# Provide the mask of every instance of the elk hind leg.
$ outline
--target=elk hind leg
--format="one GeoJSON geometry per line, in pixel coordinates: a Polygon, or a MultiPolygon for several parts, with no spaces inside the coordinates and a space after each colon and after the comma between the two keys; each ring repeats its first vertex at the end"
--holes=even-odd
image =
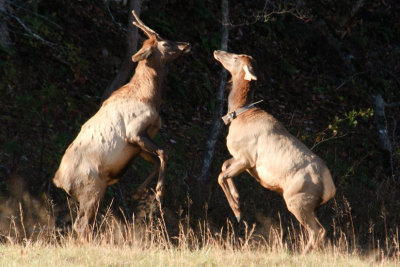
{"type": "Polygon", "coordinates": [[[314,211],[317,206],[319,202],[319,198],[306,193],[299,193],[294,196],[285,199],[288,209],[296,218],[307,230],[309,236],[309,240],[303,252],[306,253],[313,249],[318,247],[322,242],[325,236],[326,232],[324,228],[320,223],[316,216],[314,211]]]}
{"type": "Polygon", "coordinates": [[[96,181],[98,182],[83,185],[81,189],[74,192],[74,194],[79,203],[79,208],[77,216],[73,228],[78,235],[82,239],[87,239],[90,229],[90,225],[93,221],[100,202],[104,195],[106,187],[107,186],[104,180],[95,179],[91,181],[96,181]]]}

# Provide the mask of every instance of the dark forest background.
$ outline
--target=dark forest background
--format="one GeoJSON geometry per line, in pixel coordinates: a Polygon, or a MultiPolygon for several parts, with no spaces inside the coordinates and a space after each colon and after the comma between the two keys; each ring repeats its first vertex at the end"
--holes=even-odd
{"type": "MultiPolygon", "coordinates": [[[[332,238],[338,230],[349,235],[358,246],[367,246],[372,239],[384,239],[397,230],[400,220],[400,152],[399,133],[400,111],[400,5],[397,0],[374,0],[244,1],[230,0],[228,51],[252,55],[257,60],[258,78],[255,100],[265,100],[260,106],[281,121],[289,131],[325,160],[332,173],[337,189],[336,197],[318,210],[318,216],[332,238]]],[[[23,209],[26,225],[52,223],[58,227],[69,226],[71,220],[66,194],[52,185],[51,181],[65,150],[79,132],[81,125],[97,111],[107,90],[119,71],[126,57],[128,29],[129,1],[0,0],[0,76],[0,231],[6,235],[13,217],[17,222],[23,209]]],[[[212,229],[218,229],[234,218],[223,193],[216,182],[223,161],[230,157],[225,145],[226,127],[222,128],[215,147],[215,155],[205,183],[199,181],[205,151],[217,104],[216,93],[219,85],[221,66],[213,59],[212,52],[221,47],[221,1],[181,0],[152,0],[141,3],[141,19],[166,39],[191,42],[193,52],[171,64],[165,85],[161,114],[163,125],[155,140],[169,153],[163,209],[168,226],[172,232],[182,218],[189,218],[195,226],[198,219],[206,219],[212,229]]],[[[281,196],[263,188],[246,173],[234,179],[240,194],[244,220],[251,224],[256,223],[258,233],[267,235],[271,226],[282,224],[285,229],[298,224],[287,210],[281,196]]],[[[151,208],[151,189],[146,198],[138,202],[132,198],[136,188],[151,170],[151,165],[138,158],[119,183],[109,187],[99,213],[104,214],[110,203],[117,217],[123,211],[128,218],[141,207],[151,208]]],[[[144,40],[140,36],[138,46],[144,40]]]]}

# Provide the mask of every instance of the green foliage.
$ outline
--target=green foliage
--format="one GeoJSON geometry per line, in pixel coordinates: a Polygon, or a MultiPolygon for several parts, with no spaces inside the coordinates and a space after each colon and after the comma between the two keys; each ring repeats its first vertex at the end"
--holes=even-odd
{"type": "Polygon", "coordinates": [[[368,108],[366,109],[359,109],[359,111],[354,110],[354,109],[344,114],[344,118],[340,118],[337,116],[335,116],[334,121],[328,127],[332,132],[335,137],[337,135],[339,131],[344,131],[348,127],[354,128],[356,127],[358,123],[358,119],[361,119],[365,121],[369,120],[374,114],[374,112],[372,108],[368,108]]]}

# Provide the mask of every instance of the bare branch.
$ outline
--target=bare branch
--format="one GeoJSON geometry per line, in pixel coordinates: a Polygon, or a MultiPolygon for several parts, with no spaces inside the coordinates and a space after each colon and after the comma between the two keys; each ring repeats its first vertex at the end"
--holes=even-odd
{"type": "Polygon", "coordinates": [[[27,13],[31,14],[51,24],[61,30],[63,29],[63,27],[51,20],[45,16],[41,15],[36,12],[34,12],[30,9],[24,7],[15,3],[15,1],[13,1],[5,0],[5,2],[12,6],[13,6],[18,10],[22,10],[27,13]]]}
{"type": "Polygon", "coordinates": [[[349,30],[348,30],[351,25],[353,22],[356,16],[363,5],[364,4],[364,0],[358,0],[353,7],[348,17],[346,19],[345,18],[341,24],[341,28],[344,29],[341,35],[341,39],[343,39],[345,37],[349,30]]]}
{"type": "Polygon", "coordinates": [[[23,28],[30,36],[46,44],[47,45],[52,47],[56,45],[57,44],[48,41],[43,38],[39,35],[33,32],[21,19],[13,14],[10,14],[10,16],[14,18],[23,28]]]}
{"type": "Polygon", "coordinates": [[[117,25],[125,32],[129,31],[127,29],[127,27],[126,27],[120,23],[116,21],[116,20],[110,9],[110,7],[107,3],[106,8],[107,6],[107,10],[113,22],[117,25]]]}
{"type": "Polygon", "coordinates": [[[335,35],[332,33],[325,20],[321,19],[315,23],[315,26],[318,31],[319,30],[326,39],[327,43],[335,50],[340,58],[343,62],[346,68],[350,73],[354,73],[356,69],[356,68],[352,62],[352,59],[355,57],[351,54],[349,54],[341,48],[343,48],[343,42],[339,39],[337,39],[335,35]]]}
{"type": "Polygon", "coordinates": [[[356,73],[349,78],[342,82],[335,90],[339,90],[341,88],[346,84],[356,77],[363,74],[370,72],[368,71],[362,71],[364,72],[360,72],[356,73]]]}
{"type": "Polygon", "coordinates": [[[285,7],[280,7],[274,2],[267,0],[264,5],[263,9],[261,11],[257,11],[255,15],[251,16],[246,16],[250,19],[243,23],[235,23],[229,22],[229,26],[232,28],[251,25],[260,22],[267,22],[273,20],[274,16],[287,14],[295,17],[300,20],[310,20],[311,16],[300,11],[297,4],[293,3],[285,7]]]}
{"type": "Polygon", "coordinates": [[[328,142],[326,141],[336,140],[344,137],[348,135],[346,134],[344,134],[340,136],[333,136],[326,139],[324,139],[319,142],[314,144],[311,148],[311,150],[314,150],[315,148],[316,147],[323,143],[328,142]]]}
{"type": "MultiPolygon", "coordinates": [[[[128,20],[127,47],[127,51],[122,64],[118,73],[107,89],[105,91],[102,97],[102,102],[106,99],[116,90],[125,84],[131,76],[134,68],[134,65],[131,59],[132,55],[137,51],[138,31],[136,27],[132,23],[134,18],[131,14],[128,20]]],[[[141,7],[144,0],[130,0],[129,6],[130,10],[134,10],[138,16],[140,15],[141,7]]]]}
{"type": "Polygon", "coordinates": [[[387,107],[395,107],[400,106],[400,102],[395,102],[393,103],[389,103],[391,104],[385,103],[386,108],[387,107]]]}

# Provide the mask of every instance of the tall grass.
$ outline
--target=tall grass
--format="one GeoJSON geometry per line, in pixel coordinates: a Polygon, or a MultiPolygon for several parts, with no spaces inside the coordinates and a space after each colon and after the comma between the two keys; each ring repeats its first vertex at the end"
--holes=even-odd
{"type": "Polygon", "coordinates": [[[199,221],[194,226],[190,224],[190,217],[181,218],[174,233],[168,228],[161,207],[159,207],[158,214],[141,221],[124,219],[118,220],[108,209],[94,225],[86,240],[79,239],[70,229],[56,229],[52,225],[37,227],[28,235],[24,225],[22,207],[20,211],[20,217],[10,221],[10,233],[1,235],[2,239],[0,246],[0,266],[71,266],[228,266],[232,265],[245,266],[351,266],[376,266],[380,265],[395,266],[400,264],[399,234],[397,229],[389,236],[385,240],[384,244],[374,243],[369,251],[361,250],[356,246],[356,236],[352,234],[348,235],[345,231],[335,226],[334,220],[333,238],[327,241],[324,247],[305,255],[300,254],[307,241],[306,232],[293,224],[287,229],[283,229],[282,224],[271,228],[268,237],[257,234],[254,225],[250,226],[244,222],[242,231],[238,234],[231,222],[227,221],[225,226],[218,230],[212,230],[207,221],[199,221]],[[17,227],[19,219],[21,226],[17,227]]]}

